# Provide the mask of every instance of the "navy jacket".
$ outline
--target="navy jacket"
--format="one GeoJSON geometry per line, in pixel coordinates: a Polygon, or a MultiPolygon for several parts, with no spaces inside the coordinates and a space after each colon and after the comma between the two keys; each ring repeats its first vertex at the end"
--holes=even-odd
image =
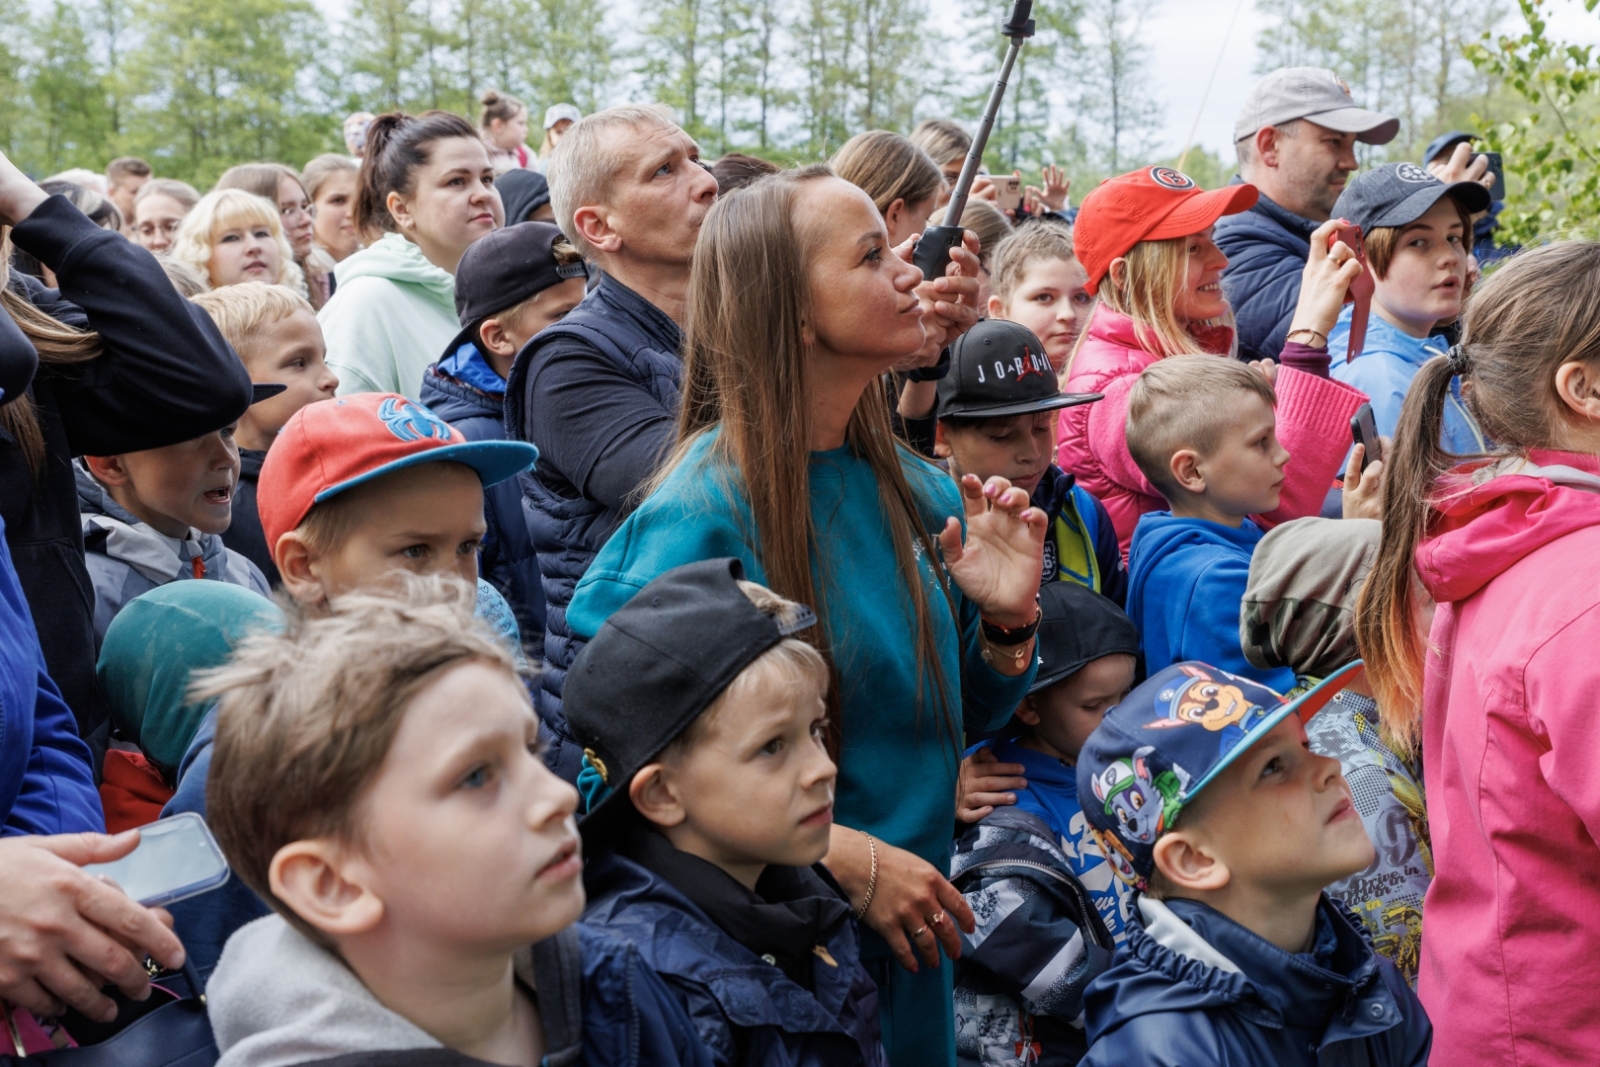
{"type": "Polygon", "coordinates": [[[1143,897],[1111,969],[1096,979],[1085,994],[1090,1046],[1083,1067],[1265,1067],[1422,1067],[1427,1063],[1433,1030],[1421,1005],[1393,964],[1374,953],[1354,917],[1325,895],[1319,907],[1317,953],[1290,955],[1204,905],[1183,899],[1160,904],[1143,897]]]}
{"type": "Polygon", "coordinates": [[[789,979],[779,967],[767,962],[734,940],[666,880],[618,854],[603,851],[589,858],[584,877],[589,901],[584,922],[633,947],[677,995],[717,1067],[885,1067],[879,1038],[877,990],[861,964],[854,922],[844,921],[824,947],[833,966],[818,953],[811,993],[789,979]]]}
{"type": "Polygon", "coordinates": [[[544,660],[537,711],[548,733],[546,761],[568,781],[575,781],[581,764],[559,708],[565,674],[582,646],[566,623],[566,612],[576,584],[625,515],[638,503],[637,489],[648,480],[673,440],[679,400],[681,330],[663,311],[607,275],[572,312],[537,335],[519,352],[508,380],[504,416],[507,437],[536,443],[541,453],[534,470],[518,476],[546,597],[544,660]]]}
{"type": "Polygon", "coordinates": [[[1263,194],[1250,210],[1218,219],[1214,233],[1215,243],[1230,261],[1222,280],[1224,291],[1235,314],[1239,360],[1276,359],[1282,350],[1299,295],[1301,278],[1310,250],[1309,238],[1320,223],[1301,217],[1276,204],[1263,194]]]}
{"type": "MultiPolygon", "coordinates": [[[[498,590],[511,606],[521,630],[524,646],[537,655],[542,647],[546,616],[545,599],[533,542],[522,508],[522,492],[516,479],[510,479],[485,489],[485,515],[487,530],[480,559],[481,576],[498,590]]],[[[436,362],[425,371],[421,389],[421,402],[472,441],[505,439],[504,393],[494,394],[450,376],[436,362]]]]}
{"type": "Polygon", "coordinates": [[[232,518],[229,528],[221,535],[224,545],[247,558],[259,568],[271,586],[275,588],[282,582],[267,544],[258,509],[258,481],[267,451],[240,448],[239,452],[241,467],[233,501],[232,518]]]}

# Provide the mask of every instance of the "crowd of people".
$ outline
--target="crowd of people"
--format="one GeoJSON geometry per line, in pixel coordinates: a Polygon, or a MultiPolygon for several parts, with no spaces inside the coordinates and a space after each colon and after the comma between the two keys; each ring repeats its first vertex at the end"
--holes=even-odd
{"type": "Polygon", "coordinates": [[[524,102],[489,91],[477,124],[450,112],[350,116],[344,154],[234,166],[205,194],[132,158],[36,183],[0,155],[0,1062],[257,1067],[303,1064],[884,1065],[1590,1063],[1598,1046],[1600,795],[1581,666],[1600,617],[1600,329],[1600,243],[1496,248],[1493,221],[1504,193],[1469,134],[1452,130],[1418,160],[1359,169],[1354,145],[1391,142],[1399,121],[1356,106],[1335,72],[1300,66],[1262,77],[1239,111],[1237,179],[1215,191],[1153,164],[1107,180],[1073,205],[1063,171],[978,177],[942,274],[912,264],[919,233],[943,219],[972,137],[951,120],[857,134],[828,163],[786,167],[743,153],[709,162],[665,107],[548,108],[536,151],[524,102]],[[140,856],[141,826],[202,817],[233,875],[220,888],[134,900],[92,866],[140,856]]]}

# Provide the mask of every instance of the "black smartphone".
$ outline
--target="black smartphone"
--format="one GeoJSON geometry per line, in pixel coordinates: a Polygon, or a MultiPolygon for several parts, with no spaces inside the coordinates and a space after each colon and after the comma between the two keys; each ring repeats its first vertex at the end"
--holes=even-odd
{"type": "Polygon", "coordinates": [[[1494,183],[1489,189],[1493,200],[1505,200],[1505,179],[1503,165],[1502,154],[1498,152],[1487,152],[1482,154],[1488,161],[1488,168],[1487,173],[1494,176],[1494,183]]]}
{"type": "Polygon", "coordinates": [[[1376,426],[1372,407],[1370,403],[1363,403],[1351,419],[1351,430],[1354,443],[1365,446],[1361,469],[1363,473],[1371,463],[1382,459],[1382,446],[1376,426]]]}

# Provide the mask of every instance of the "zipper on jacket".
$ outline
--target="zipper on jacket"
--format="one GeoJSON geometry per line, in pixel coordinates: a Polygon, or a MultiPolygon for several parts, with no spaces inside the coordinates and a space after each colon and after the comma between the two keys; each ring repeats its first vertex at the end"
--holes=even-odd
{"type": "MultiPolygon", "coordinates": [[[[961,872],[962,876],[974,871],[1004,867],[1023,867],[1038,871],[1069,888],[1082,909],[1085,916],[1093,915],[1098,916],[1098,910],[1089,898],[1086,891],[1076,879],[1062,874],[1049,866],[1032,861],[1018,859],[985,861],[967,868],[961,872]]],[[[1103,944],[1094,930],[1092,924],[1084,923],[1084,931],[1088,938],[1098,946],[1107,949],[1113,949],[1112,945],[1103,944]]]]}

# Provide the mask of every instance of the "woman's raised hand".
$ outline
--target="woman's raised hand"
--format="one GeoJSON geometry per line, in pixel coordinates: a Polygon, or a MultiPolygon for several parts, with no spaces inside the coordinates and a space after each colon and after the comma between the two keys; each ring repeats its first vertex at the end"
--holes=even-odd
{"type": "MultiPolygon", "coordinates": [[[[950,263],[944,276],[922,281],[915,290],[924,310],[923,323],[925,338],[922,348],[894,368],[901,371],[937,364],[941,350],[970,329],[978,320],[978,284],[981,268],[977,253],[979,247],[976,235],[971,231],[965,231],[962,246],[950,249],[950,263]]],[[[914,238],[895,248],[894,253],[909,263],[912,259],[916,239],[914,238]]]]}
{"type": "Polygon", "coordinates": [[[30,216],[36,208],[48,198],[42,189],[18,169],[4,153],[0,153],[0,225],[14,225],[30,216]]]}
{"type": "Polygon", "coordinates": [[[1314,348],[1325,348],[1329,334],[1338,320],[1350,285],[1364,270],[1353,249],[1334,238],[1335,231],[1349,224],[1343,220],[1333,219],[1322,224],[1310,237],[1310,252],[1303,272],[1299,298],[1287,336],[1314,348]],[[1317,337],[1294,337],[1303,331],[1314,333],[1317,337]]]}
{"type": "Polygon", "coordinates": [[[1048,521],[1043,511],[1030,505],[1028,493],[998,475],[983,483],[970,473],[961,479],[960,486],[967,521],[965,543],[958,518],[951,516],[938,538],[949,574],[963,593],[976,604],[984,619],[1009,630],[1029,626],[1037,616],[1037,598],[1042,570],[1044,539],[1048,521]]]}

